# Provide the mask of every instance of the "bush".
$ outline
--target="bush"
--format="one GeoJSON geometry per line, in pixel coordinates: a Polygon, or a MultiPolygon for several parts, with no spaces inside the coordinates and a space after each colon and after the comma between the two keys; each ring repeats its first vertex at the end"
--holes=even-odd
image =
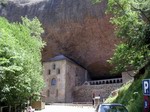
{"type": "Polygon", "coordinates": [[[143,107],[144,103],[142,89],[142,80],[146,78],[150,78],[150,74],[149,76],[150,71],[148,69],[145,74],[140,78],[136,80],[132,83],[130,82],[122,86],[119,91],[118,96],[113,97],[109,97],[106,101],[106,103],[120,103],[125,105],[129,111],[130,112],[141,112],[143,111],[143,107]]]}

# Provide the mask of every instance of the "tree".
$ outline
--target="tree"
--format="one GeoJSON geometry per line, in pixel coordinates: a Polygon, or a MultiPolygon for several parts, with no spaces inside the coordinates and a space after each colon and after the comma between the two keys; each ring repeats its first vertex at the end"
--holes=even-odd
{"type": "Polygon", "coordinates": [[[115,65],[115,69],[114,72],[119,72],[131,70],[136,70],[141,68],[141,66],[143,66],[150,62],[150,15],[150,1],[148,0],[108,0],[108,6],[107,13],[111,13],[112,15],[112,19],[111,17],[110,22],[116,26],[115,28],[115,32],[117,36],[118,37],[122,40],[119,45],[116,46],[116,49],[114,55],[109,61],[111,64],[115,65]]]}
{"type": "Polygon", "coordinates": [[[8,105],[21,104],[22,102],[26,102],[30,97],[34,97],[40,95],[41,89],[42,89],[44,84],[42,75],[41,56],[41,49],[43,48],[44,44],[40,36],[43,31],[43,30],[40,23],[36,17],[32,20],[30,20],[26,18],[22,18],[22,23],[10,23],[4,18],[0,17],[0,69],[0,102],[4,102],[8,105]]]}
{"type": "Polygon", "coordinates": [[[5,4],[9,1],[7,0],[0,0],[0,4],[4,5],[5,4]]]}

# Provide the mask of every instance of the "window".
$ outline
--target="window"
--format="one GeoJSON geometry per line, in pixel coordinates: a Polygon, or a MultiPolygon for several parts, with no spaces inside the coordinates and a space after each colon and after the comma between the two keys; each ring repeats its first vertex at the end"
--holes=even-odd
{"type": "Polygon", "coordinates": [[[57,68],[56,67],[55,63],[54,65],[53,63],[53,69],[57,68]]]}
{"type": "Polygon", "coordinates": [[[57,72],[57,74],[60,74],[60,69],[58,67],[57,72]]]}
{"type": "Polygon", "coordinates": [[[53,86],[56,85],[56,79],[54,77],[51,81],[51,85],[53,86]]]}
{"type": "Polygon", "coordinates": [[[101,110],[103,112],[128,112],[126,108],[124,106],[120,105],[101,105],[103,106],[99,106],[99,110],[101,110]]]}
{"type": "Polygon", "coordinates": [[[51,70],[49,68],[48,73],[49,76],[51,74],[51,70]]]}

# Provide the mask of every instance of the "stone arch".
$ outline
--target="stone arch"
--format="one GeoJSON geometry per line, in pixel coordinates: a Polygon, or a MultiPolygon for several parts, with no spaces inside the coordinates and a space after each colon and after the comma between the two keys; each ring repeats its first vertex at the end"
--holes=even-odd
{"type": "Polygon", "coordinates": [[[99,81],[99,84],[101,84],[101,81],[99,81]]]}
{"type": "Polygon", "coordinates": [[[120,83],[124,82],[122,81],[124,80],[120,79],[120,83]]]}
{"type": "Polygon", "coordinates": [[[118,78],[117,83],[120,83],[119,79],[118,78]]]}
{"type": "Polygon", "coordinates": [[[110,84],[112,84],[112,80],[110,80],[110,84]]]}
{"type": "Polygon", "coordinates": [[[113,80],[113,83],[116,83],[116,80],[113,80]]]}
{"type": "Polygon", "coordinates": [[[91,83],[90,81],[90,85],[93,85],[92,81],[91,83]]]}
{"type": "Polygon", "coordinates": [[[103,84],[105,84],[105,81],[102,81],[103,84]]]}
{"type": "Polygon", "coordinates": [[[89,85],[89,83],[87,81],[83,84],[85,85],[89,85]]]}
{"type": "Polygon", "coordinates": [[[95,81],[94,83],[93,81],[93,85],[96,85],[95,81]]]}
{"type": "Polygon", "coordinates": [[[99,84],[97,80],[96,85],[98,85],[99,84]]]}
{"type": "Polygon", "coordinates": [[[109,81],[107,79],[106,84],[109,84],[109,81]]]}

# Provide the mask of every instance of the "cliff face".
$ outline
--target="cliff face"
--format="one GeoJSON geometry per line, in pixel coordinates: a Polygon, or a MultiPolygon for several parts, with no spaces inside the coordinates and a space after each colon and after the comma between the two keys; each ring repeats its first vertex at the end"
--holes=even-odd
{"type": "Polygon", "coordinates": [[[103,2],[98,4],[92,4],[90,0],[12,0],[13,2],[8,3],[5,7],[1,6],[0,9],[0,15],[3,16],[12,21],[16,21],[20,20],[20,16],[26,16],[30,18],[37,16],[42,23],[45,30],[45,34],[43,36],[43,40],[46,41],[47,45],[42,52],[43,56],[43,61],[45,61],[52,57],[56,55],[63,54],[71,58],[79,63],[90,71],[92,79],[101,76],[106,76],[112,68],[106,61],[113,55],[114,44],[118,44],[119,40],[115,38],[113,31],[113,26],[109,22],[110,17],[104,14],[106,8],[107,0],[103,0],[103,2]]]}

